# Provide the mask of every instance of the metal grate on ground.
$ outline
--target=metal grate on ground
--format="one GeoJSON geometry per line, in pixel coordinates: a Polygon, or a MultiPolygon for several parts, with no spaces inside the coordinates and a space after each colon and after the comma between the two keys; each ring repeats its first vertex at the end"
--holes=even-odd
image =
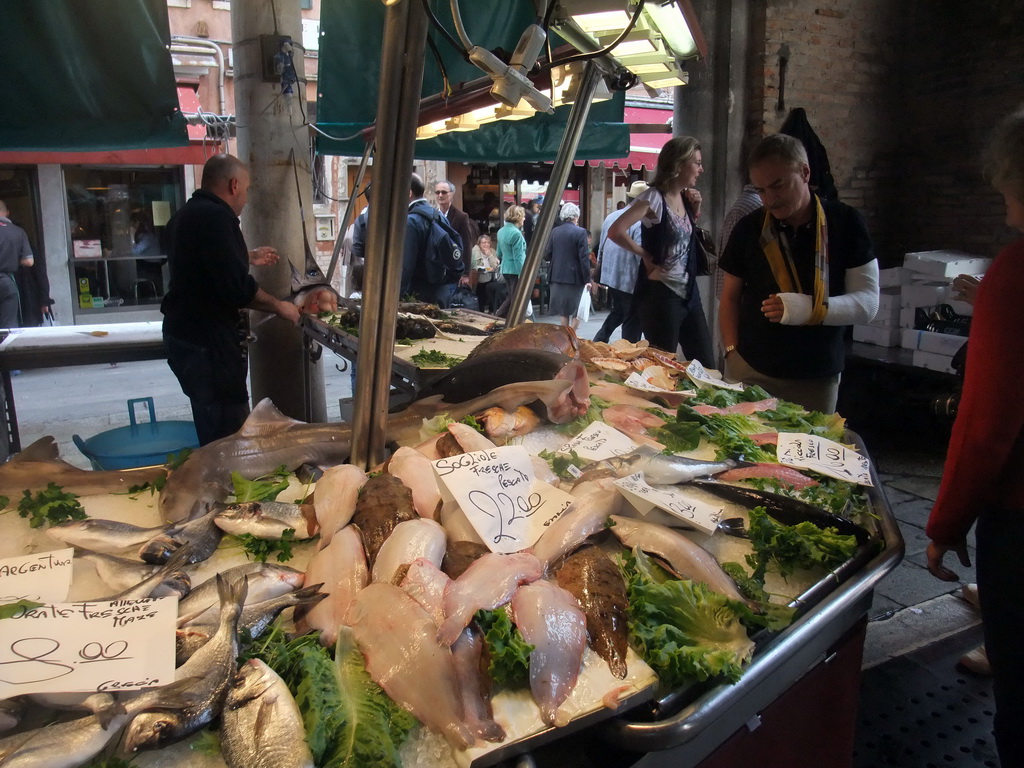
{"type": "Polygon", "coordinates": [[[980,628],[975,628],[867,670],[862,674],[856,743],[853,762],[855,768],[1000,768],[992,732],[994,708],[991,679],[966,672],[955,665],[959,657],[982,642],[980,628]]]}

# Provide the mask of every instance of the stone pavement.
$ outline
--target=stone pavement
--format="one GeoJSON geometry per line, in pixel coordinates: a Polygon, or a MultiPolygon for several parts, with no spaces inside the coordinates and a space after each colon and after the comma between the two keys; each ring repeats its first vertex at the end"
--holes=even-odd
{"type": "MultiPolygon", "coordinates": [[[[870,613],[869,637],[865,655],[865,667],[877,664],[978,624],[974,610],[959,597],[959,586],[974,579],[973,569],[960,569],[961,583],[944,583],[933,578],[925,569],[925,539],[923,529],[941,477],[944,446],[902,446],[889,439],[884,430],[873,430],[873,438],[865,440],[906,543],[906,559],[877,587],[870,613]]],[[[55,435],[65,460],[87,469],[90,464],[70,440],[73,433],[86,437],[128,423],[127,399],[153,396],[159,420],[191,419],[189,405],[164,361],[143,362],[32,370],[26,370],[13,379],[16,404],[24,447],[43,435],[55,435]]],[[[323,358],[328,419],[340,419],[339,399],[350,397],[350,373],[342,359],[326,351],[323,358]]],[[[607,313],[595,312],[579,331],[582,337],[593,338],[607,313]]],[[[541,317],[540,321],[557,322],[557,318],[541,317]]],[[[860,425],[850,425],[860,432],[860,425]]]]}

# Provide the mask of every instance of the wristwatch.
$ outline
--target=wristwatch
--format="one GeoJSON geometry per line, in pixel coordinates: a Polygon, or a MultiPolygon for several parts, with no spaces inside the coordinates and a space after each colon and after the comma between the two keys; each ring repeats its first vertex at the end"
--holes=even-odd
{"type": "Polygon", "coordinates": [[[732,344],[724,347],[724,357],[728,357],[728,354],[736,350],[736,344],[732,344]]]}

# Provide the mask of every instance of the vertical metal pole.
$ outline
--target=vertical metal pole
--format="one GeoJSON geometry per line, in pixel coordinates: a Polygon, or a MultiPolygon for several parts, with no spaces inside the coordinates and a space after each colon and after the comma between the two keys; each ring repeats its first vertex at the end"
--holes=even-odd
{"type": "Polygon", "coordinates": [[[544,202],[529,245],[524,265],[508,312],[507,327],[521,324],[525,318],[526,305],[532,295],[542,253],[554,224],[558,211],[559,203],[567,181],[600,76],[600,69],[590,60],[582,73],[583,80],[576,99],[571,110],[555,162],[553,166],[544,202]]]}
{"type": "Polygon", "coordinates": [[[374,176],[374,193],[368,222],[364,282],[353,419],[352,463],[367,469],[384,460],[385,434],[403,258],[403,251],[419,104],[421,96],[427,19],[420,2],[405,0],[387,7],[386,11],[375,137],[377,146],[374,176]]]}

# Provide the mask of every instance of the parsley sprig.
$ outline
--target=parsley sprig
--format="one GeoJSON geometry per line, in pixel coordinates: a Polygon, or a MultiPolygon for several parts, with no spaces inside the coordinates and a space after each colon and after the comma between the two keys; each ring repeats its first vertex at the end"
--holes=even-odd
{"type": "Polygon", "coordinates": [[[51,481],[46,488],[33,494],[31,490],[25,490],[23,498],[18,503],[18,513],[23,518],[28,518],[30,527],[39,528],[47,524],[52,525],[70,520],[81,520],[89,517],[74,494],[64,492],[62,488],[51,481]]]}

